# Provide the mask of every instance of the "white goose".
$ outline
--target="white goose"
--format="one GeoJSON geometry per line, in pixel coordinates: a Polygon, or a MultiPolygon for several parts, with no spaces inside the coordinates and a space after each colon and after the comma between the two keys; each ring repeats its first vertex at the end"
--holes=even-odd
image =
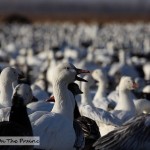
{"type": "MultiPolygon", "coordinates": [[[[83,92],[83,94],[81,96],[81,104],[79,105],[79,109],[81,116],[84,116],[89,118],[95,121],[100,128],[100,125],[100,124],[102,125],[103,124],[110,125],[114,127],[119,126],[121,125],[120,120],[112,114],[102,109],[98,108],[97,108],[93,105],[91,97],[89,95],[89,86],[94,82],[93,78],[89,75],[88,77],[86,74],[85,79],[88,80],[88,83],[82,83],[81,88],[81,89],[83,92]]],[[[99,131],[100,129],[99,127],[99,131]]]]}
{"type": "MultiPolygon", "coordinates": [[[[132,100],[135,106],[136,110],[136,114],[138,115],[144,113],[150,113],[150,101],[148,99],[140,98],[141,99],[136,98],[136,96],[132,93],[131,89],[129,92],[128,90],[128,98],[129,96],[131,101],[132,100]]],[[[119,86],[117,90],[110,93],[108,97],[108,98],[113,100],[117,104],[120,98],[119,93],[119,86]]],[[[136,88],[141,86],[140,85],[140,84],[137,83],[136,88]]],[[[120,103],[122,103],[121,101],[120,103]]]]}
{"type": "MultiPolygon", "coordinates": [[[[119,97],[117,105],[113,111],[110,111],[110,113],[111,113],[115,116],[121,120],[121,124],[125,123],[127,121],[136,115],[136,111],[135,106],[133,102],[132,97],[130,97],[130,90],[137,88],[137,85],[131,77],[127,76],[123,76],[120,81],[119,86],[119,97]]],[[[100,125],[100,131],[102,136],[103,136],[111,131],[115,129],[114,126],[110,126],[103,124],[104,125],[100,125]]]]}
{"type": "Polygon", "coordinates": [[[57,149],[66,150],[72,150],[76,148],[74,148],[75,138],[76,140],[75,132],[73,128],[73,115],[75,104],[75,100],[73,94],[68,89],[68,84],[72,82],[76,79],[77,80],[83,81],[84,80],[78,77],[77,78],[77,74],[84,73],[88,73],[88,71],[81,70],[76,68],[71,64],[66,63],[62,63],[56,67],[54,71],[52,76],[53,86],[53,94],[55,98],[55,103],[53,108],[51,112],[47,114],[45,114],[40,117],[34,122],[32,122],[32,126],[34,135],[36,136],[40,136],[40,144],[41,145],[36,148],[44,149],[48,149],[59,150],[57,149]]]}
{"type": "Polygon", "coordinates": [[[105,73],[100,69],[97,69],[92,72],[92,76],[97,82],[98,80],[98,88],[93,100],[93,103],[95,107],[105,109],[103,110],[108,110],[108,107],[112,104],[113,106],[113,102],[109,99],[107,97],[107,92],[106,90],[108,82],[107,84],[107,78],[105,73]]]}
{"type": "Polygon", "coordinates": [[[129,62],[126,60],[130,59],[127,57],[131,57],[129,56],[129,52],[122,50],[120,50],[119,53],[119,63],[116,63],[112,64],[112,65],[109,71],[109,75],[111,76],[115,76],[116,73],[119,73],[120,76],[126,76],[124,75],[129,76],[130,76],[134,78],[139,76],[138,72],[137,71],[133,65],[128,63],[129,62]]]}
{"type": "Polygon", "coordinates": [[[13,82],[17,81],[18,79],[18,74],[17,70],[11,67],[7,67],[3,69],[0,75],[0,102],[1,108],[6,107],[10,107],[11,105],[11,99],[13,92],[13,82]]]}
{"type": "Polygon", "coordinates": [[[114,111],[112,112],[116,114],[117,110],[118,112],[120,111],[124,112],[123,111],[127,112],[125,113],[123,118],[123,116],[118,116],[119,118],[124,120],[125,121],[126,121],[132,117],[136,114],[136,109],[131,96],[130,95],[130,91],[137,88],[137,84],[135,82],[131,77],[127,76],[123,76],[120,81],[119,86],[119,97],[118,102],[116,106],[114,111]]]}

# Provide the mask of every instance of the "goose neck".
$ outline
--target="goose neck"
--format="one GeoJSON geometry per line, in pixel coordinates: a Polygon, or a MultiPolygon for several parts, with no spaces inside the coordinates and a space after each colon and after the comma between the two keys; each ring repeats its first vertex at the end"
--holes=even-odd
{"type": "Polygon", "coordinates": [[[55,82],[53,85],[53,92],[56,102],[55,100],[54,106],[52,110],[52,112],[61,114],[65,116],[71,120],[72,122],[73,120],[73,115],[75,104],[75,100],[73,95],[68,89],[68,84],[67,84],[63,81],[57,81],[59,82],[55,82]]]}
{"type": "Polygon", "coordinates": [[[119,55],[119,61],[121,65],[122,63],[122,65],[126,64],[126,53],[123,51],[121,51],[119,55]]]}
{"type": "Polygon", "coordinates": [[[83,104],[87,104],[92,105],[92,99],[90,93],[90,88],[87,83],[82,83],[81,90],[83,93],[81,96],[81,103],[83,104]]]}
{"type": "Polygon", "coordinates": [[[0,87],[0,101],[1,105],[3,105],[5,107],[10,107],[11,105],[11,99],[13,92],[13,90],[12,83],[8,81],[6,82],[1,82],[0,87]]]}
{"type": "Polygon", "coordinates": [[[94,95],[94,99],[99,99],[105,97],[106,97],[106,85],[101,83],[100,84],[99,82],[98,87],[95,97],[94,95]]]}
{"type": "Polygon", "coordinates": [[[135,111],[135,107],[132,99],[130,95],[130,91],[128,90],[119,90],[119,98],[118,103],[115,109],[118,110],[131,111],[135,111]]]}

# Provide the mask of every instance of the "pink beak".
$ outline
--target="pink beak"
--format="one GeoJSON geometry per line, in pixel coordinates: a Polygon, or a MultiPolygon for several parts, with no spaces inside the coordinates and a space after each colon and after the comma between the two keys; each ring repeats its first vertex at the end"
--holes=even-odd
{"type": "Polygon", "coordinates": [[[50,98],[45,101],[47,102],[55,102],[55,98],[56,97],[52,96],[50,98]]]}

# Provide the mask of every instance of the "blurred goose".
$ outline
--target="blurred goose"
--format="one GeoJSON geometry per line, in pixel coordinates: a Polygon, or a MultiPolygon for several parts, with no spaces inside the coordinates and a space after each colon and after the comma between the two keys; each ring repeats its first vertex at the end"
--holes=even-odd
{"type": "Polygon", "coordinates": [[[144,64],[143,68],[144,74],[145,76],[143,77],[147,80],[150,80],[150,62],[149,61],[145,64],[144,64]]]}
{"type": "Polygon", "coordinates": [[[145,115],[143,114],[137,117],[136,117],[128,122],[122,126],[118,128],[97,140],[94,144],[93,146],[95,149],[96,150],[133,150],[149,150],[150,142],[150,116],[149,114],[145,115]]]}
{"type": "Polygon", "coordinates": [[[139,76],[138,72],[137,71],[134,67],[134,66],[128,63],[127,60],[129,56],[127,56],[128,54],[129,53],[124,50],[120,50],[119,53],[119,63],[112,64],[112,65],[109,71],[109,75],[113,77],[120,75],[119,76],[119,80],[118,78],[116,82],[117,82],[119,81],[121,76],[130,76],[134,78],[139,76]]]}
{"type": "Polygon", "coordinates": [[[17,70],[11,67],[7,67],[3,69],[0,75],[0,105],[3,107],[10,107],[11,105],[11,99],[13,91],[13,82],[14,82],[18,80],[18,74],[17,70]]]}
{"type": "MultiPolygon", "coordinates": [[[[33,134],[31,124],[29,120],[26,107],[24,102],[26,97],[23,97],[22,92],[20,92],[20,86],[22,85],[17,85],[14,90],[14,92],[12,98],[12,104],[9,117],[9,121],[6,121],[0,122],[0,136],[33,136],[33,134]]],[[[32,150],[33,148],[33,146],[0,146],[0,149],[12,149],[16,150],[20,148],[21,149],[32,150]]]]}
{"type": "Polygon", "coordinates": [[[149,96],[148,92],[149,94],[150,92],[150,90],[147,92],[143,90],[149,85],[150,85],[150,80],[144,80],[143,78],[137,77],[136,79],[135,77],[135,81],[138,85],[138,87],[135,91],[134,89],[133,92],[132,92],[135,97],[134,96],[134,100],[143,98],[148,99],[150,98],[148,98],[149,96]]]}
{"type": "MultiPolygon", "coordinates": [[[[123,76],[120,81],[118,89],[119,91],[119,97],[118,102],[114,110],[109,112],[115,116],[120,119],[122,125],[124,123],[136,115],[136,109],[132,99],[130,96],[130,90],[132,90],[136,88],[137,88],[137,84],[135,82],[131,77],[127,76],[123,76]]],[[[115,127],[114,126],[110,126],[103,124],[103,127],[101,124],[100,129],[101,135],[103,136],[109,132],[115,129],[115,127]]]]}
{"type": "MultiPolygon", "coordinates": [[[[120,119],[117,118],[117,117],[110,113],[102,109],[98,108],[97,108],[93,105],[92,100],[89,95],[89,88],[90,84],[94,81],[92,77],[87,75],[86,74],[85,79],[88,80],[88,83],[82,83],[81,88],[83,92],[83,94],[81,96],[81,104],[79,105],[79,109],[81,116],[84,116],[91,119],[95,121],[99,128],[99,132],[100,131],[100,127],[101,125],[99,124],[104,124],[113,126],[114,127],[120,126],[121,125],[120,123],[120,119]]],[[[101,132],[100,133],[101,135],[101,132]]]]}
{"type": "MultiPolygon", "coordinates": [[[[150,96],[149,98],[150,92],[150,88],[148,93],[148,91],[144,91],[145,87],[140,93],[137,97],[137,94],[136,94],[134,100],[133,98],[134,105],[135,103],[136,110],[138,115],[144,113],[150,113],[150,96]]],[[[138,92],[134,92],[134,94],[137,93],[138,92]]],[[[146,87],[149,87],[147,86],[149,85],[145,86],[146,87]]]]}
{"type": "Polygon", "coordinates": [[[49,97],[49,93],[47,92],[39,86],[35,84],[32,84],[31,87],[33,94],[37,99],[38,101],[42,101],[48,99],[49,97]]]}
{"type": "Polygon", "coordinates": [[[135,110],[135,107],[133,102],[130,96],[130,91],[137,88],[138,86],[132,78],[128,76],[123,76],[120,80],[118,89],[119,93],[119,97],[118,102],[115,108],[115,110],[123,110],[128,111],[128,110],[133,112],[134,114],[135,110]]]}
{"type": "Polygon", "coordinates": [[[51,112],[40,117],[33,123],[32,124],[33,131],[35,136],[40,136],[41,141],[40,146],[36,147],[42,149],[51,149],[56,150],[61,148],[63,150],[69,149],[70,150],[75,149],[74,146],[76,137],[73,126],[73,115],[75,104],[75,100],[73,94],[68,89],[68,84],[74,81],[74,80],[85,81],[85,80],[77,76],[78,74],[83,73],[88,73],[89,71],[82,70],[77,68],[71,64],[67,63],[62,63],[56,67],[54,71],[52,76],[53,80],[53,92],[56,102],[55,100],[54,106],[51,112]]]}
{"type": "Polygon", "coordinates": [[[107,83],[107,78],[105,73],[100,69],[97,69],[92,72],[92,76],[98,83],[98,88],[96,93],[93,99],[93,103],[95,107],[105,109],[103,110],[108,110],[108,107],[114,108],[115,106],[115,102],[114,102],[107,98],[107,89],[106,91],[107,83]]]}
{"type": "MultiPolygon", "coordinates": [[[[138,115],[144,113],[149,113],[150,109],[150,102],[148,98],[146,97],[147,98],[137,98],[137,97],[138,90],[137,92],[135,91],[140,89],[141,84],[139,83],[138,83],[135,81],[136,82],[134,90],[133,92],[132,88],[129,92],[128,90],[128,96],[130,99],[131,100],[132,100],[135,106],[136,111],[136,115],[137,113],[138,115]]],[[[116,106],[120,98],[119,92],[119,88],[118,86],[118,90],[111,93],[108,97],[117,103],[116,104],[116,106]]],[[[138,96],[139,97],[139,93],[138,96]]],[[[121,101],[120,103],[122,103],[121,101]]]]}

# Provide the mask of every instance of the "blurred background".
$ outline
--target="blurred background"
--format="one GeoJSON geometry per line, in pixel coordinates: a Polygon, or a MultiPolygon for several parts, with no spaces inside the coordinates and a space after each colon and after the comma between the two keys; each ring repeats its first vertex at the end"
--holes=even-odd
{"type": "Polygon", "coordinates": [[[120,21],[149,21],[150,17],[150,1],[148,0],[81,0],[28,0],[0,0],[0,20],[2,21],[12,19],[16,16],[20,17],[32,22],[37,21],[53,21],[55,20],[64,21],[68,20],[73,21],[97,21],[101,22],[120,21]]]}
{"type": "Polygon", "coordinates": [[[129,75],[133,77],[139,77],[143,79],[149,80],[150,74],[149,68],[150,48],[150,0],[72,0],[0,0],[0,67],[1,71],[5,67],[10,65],[19,67],[26,75],[28,79],[28,82],[33,83],[38,80],[45,80],[39,83],[39,87],[44,84],[44,89],[51,91],[48,87],[50,82],[51,82],[49,78],[51,70],[54,66],[62,61],[69,61],[79,67],[92,70],[99,67],[105,71],[112,81],[117,81],[113,85],[112,89],[117,85],[119,80],[121,75],[129,75]],[[120,67],[114,67],[117,62],[120,67]],[[125,67],[126,69],[122,71],[120,69],[125,67]],[[114,80],[114,78],[119,78],[119,79],[114,80]]]}

